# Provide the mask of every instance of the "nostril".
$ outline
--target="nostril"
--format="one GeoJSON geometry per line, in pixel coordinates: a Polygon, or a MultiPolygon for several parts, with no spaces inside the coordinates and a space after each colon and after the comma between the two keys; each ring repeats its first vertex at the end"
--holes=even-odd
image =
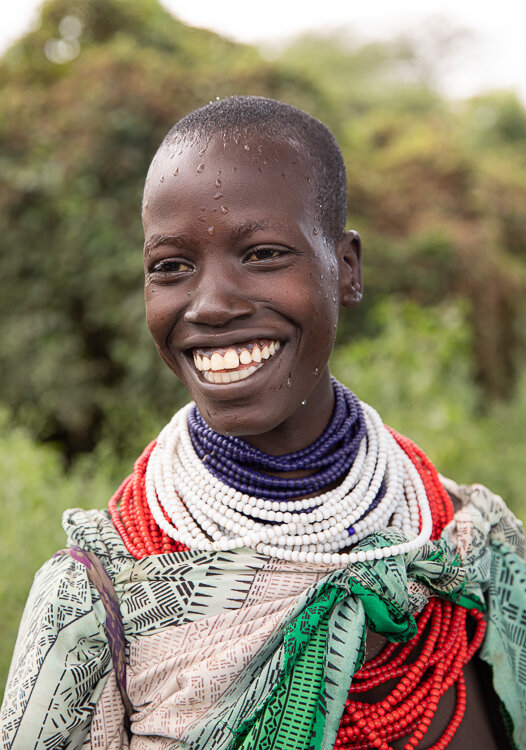
{"type": "Polygon", "coordinates": [[[229,293],[218,294],[216,290],[208,294],[202,292],[191,293],[184,315],[185,322],[216,326],[223,325],[233,319],[249,315],[254,312],[254,305],[247,299],[237,294],[229,293]]]}

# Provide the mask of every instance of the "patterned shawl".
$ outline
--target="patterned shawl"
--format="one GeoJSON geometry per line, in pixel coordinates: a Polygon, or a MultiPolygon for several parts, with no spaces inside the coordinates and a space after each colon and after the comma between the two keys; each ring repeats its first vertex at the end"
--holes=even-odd
{"type": "MultiPolygon", "coordinates": [[[[481,655],[493,668],[494,686],[512,723],[515,746],[526,749],[526,556],[521,526],[501,500],[482,486],[460,487],[444,479],[448,491],[461,499],[462,507],[439,540],[411,553],[377,561],[353,564],[344,569],[274,560],[247,549],[216,553],[195,551],[147,557],[139,562],[131,558],[104,511],[72,511],[65,514],[65,527],[71,542],[97,554],[110,575],[119,598],[128,648],[128,692],[134,707],[131,746],[123,728],[123,709],[104,629],[105,613],[97,592],[90,587],[84,566],[68,556],[51,559],[37,574],[20,629],[1,715],[2,745],[6,750],[90,748],[94,750],[174,750],[181,747],[197,750],[332,750],[351,679],[362,662],[367,627],[398,643],[415,634],[414,616],[434,594],[469,607],[487,608],[488,628],[481,655]]],[[[364,550],[404,541],[402,532],[388,528],[361,541],[364,550]]]]}

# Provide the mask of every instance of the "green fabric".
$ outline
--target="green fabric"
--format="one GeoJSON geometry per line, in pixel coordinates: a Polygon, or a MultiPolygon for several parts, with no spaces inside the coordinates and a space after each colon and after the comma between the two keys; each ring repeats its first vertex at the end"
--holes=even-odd
{"type": "MultiPolygon", "coordinates": [[[[500,499],[481,486],[461,487],[447,481],[447,490],[457,495],[464,508],[437,542],[430,542],[412,553],[328,571],[297,595],[280,624],[263,643],[258,652],[237,679],[202,717],[177,738],[178,746],[201,750],[282,748],[288,750],[332,750],[352,676],[362,664],[367,626],[396,642],[412,637],[414,618],[433,594],[470,606],[487,607],[488,629],[481,656],[492,666],[495,688],[510,719],[515,747],[526,750],[526,555],[521,527],[500,499]]],[[[87,581],[84,566],[64,557],[48,562],[37,577],[25,612],[0,717],[3,747],[8,750],[48,747],[72,750],[88,740],[91,713],[111,668],[101,603],[87,581]]],[[[279,576],[283,568],[276,562],[247,549],[219,553],[189,552],[132,560],[105,512],[74,511],[66,515],[66,526],[71,542],[96,553],[108,571],[120,602],[126,637],[129,641],[237,609],[257,577],[279,576]]],[[[398,530],[389,529],[362,540],[358,549],[368,550],[406,540],[398,530]]]]}

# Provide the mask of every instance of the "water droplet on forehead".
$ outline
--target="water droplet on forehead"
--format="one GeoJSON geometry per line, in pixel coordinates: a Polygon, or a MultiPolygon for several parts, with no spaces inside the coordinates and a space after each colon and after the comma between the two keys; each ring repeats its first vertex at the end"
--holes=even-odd
{"type": "Polygon", "coordinates": [[[178,174],[178,167],[176,167],[173,173],[174,176],[177,176],[178,174]]]}
{"type": "Polygon", "coordinates": [[[214,196],[214,200],[217,200],[224,196],[223,195],[222,193],[219,193],[214,196]]]}
{"type": "Polygon", "coordinates": [[[219,178],[217,178],[215,184],[216,188],[220,188],[221,186],[221,179],[219,178]]]}
{"type": "Polygon", "coordinates": [[[161,175],[160,179],[160,183],[163,183],[164,181],[164,175],[161,175]]]}
{"type": "Polygon", "coordinates": [[[250,147],[246,144],[245,143],[244,148],[247,151],[251,150],[250,149],[250,147]]]}
{"type": "Polygon", "coordinates": [[[286,387],[291,387],[292,381],[291,377],[291,373],[289,373],[286,384],[288,386],[286,387]]]}
{"type": "Polygon", "coordinates": [[[207,232],[209,235],[213,235],[214,233],[214,228],[215,227],[212,226],[208,227],[207,232]]]}
{"type": "Polygon", "coordinates": [[[196,171],[200,174],[204,171],[205,165],[202,163],[198,165],[196,171]]]}
{"type": "Polygon", "coordinates": [[[319,375],[319,369],[317,366],[314,370],[314,374],[315,376],[319,375]]]}
{"type": "Polygon", "coordinates": [[[226,206],[222,205],[221,208],[221,213],[223,214],[227,214],[228,212],[228,208],[226,206]]]}
{"type": "Polygon", "coordinates": [[[313,230],[313,234],[316,235],[318,234],[318,229],[315,227],[313,230]]]}
{"type": "Polygon", "coordinates": [[[307,405],[307,401],[306,399],[302,401],[301,404],[302,406],[306,406],[307,405]]]}

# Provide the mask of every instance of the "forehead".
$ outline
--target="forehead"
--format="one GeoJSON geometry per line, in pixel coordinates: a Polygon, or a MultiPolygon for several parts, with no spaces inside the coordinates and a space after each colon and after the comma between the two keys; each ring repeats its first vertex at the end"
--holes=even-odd
{"type": "Polygon", "coordinates": [[[199,208],[205,213],[208,205],[229,210],[228,201],[235,202],[238,212],[244,210],[249,213],[261,208],[268,213],[279,215],[290,213],[297,217],[303,214],[306,220],[313,221],[315,212],[314,198],[315,172],[311,161],[290,143],[257,135],[223,138],[218,134],[209,139],[182,139],[160,149],[151,165],[145,186],[143,216],[146,225],[148,219],[160,213],[176,211],[191,204],[202,203],[199,208]]]}

